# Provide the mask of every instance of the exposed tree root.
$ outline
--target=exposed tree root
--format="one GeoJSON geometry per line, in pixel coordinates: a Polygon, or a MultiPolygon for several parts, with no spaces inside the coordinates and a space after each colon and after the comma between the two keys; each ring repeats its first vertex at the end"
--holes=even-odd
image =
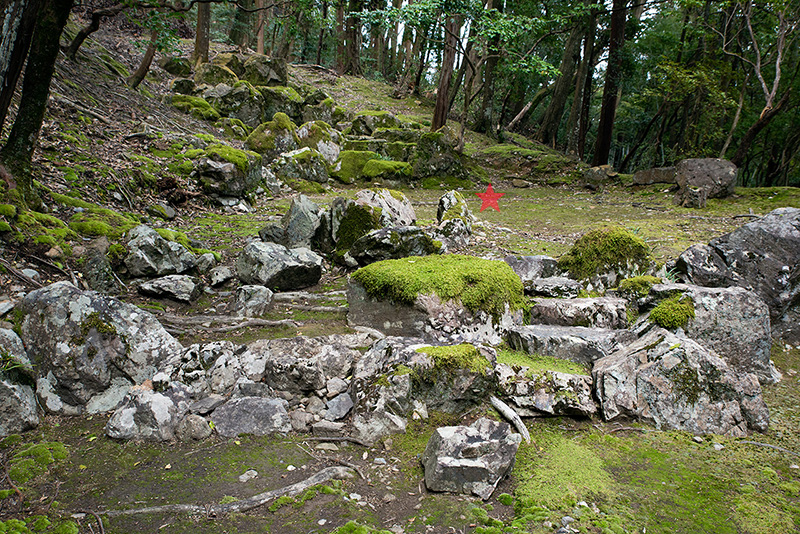
{"type": "Polygon", "coordinates": [[[495,396],[491,396],[490,401],[493,407],[498,410],[498,412],[511,422],[527,443],[531,442],[530,434],[520,417],[512,408],[495,396]]]}
{"type": "Polygon", "coordinates": [[[328,467],[301,481],[291,485],[265,492],[243,500],[222,504],[201,505],[195,504],[176,504],[141,508],[126,510],[116,510],[102,511],[97,513],[110,517],[159,513],[177,513],[200,514],[212,517],[224,514],[247,511],[260,506],[276,498],[283,496],[294,496],[299,494],[311,487],[333,479],[343,479],[352,477],[351,468],[341,467],[328,467]]]}

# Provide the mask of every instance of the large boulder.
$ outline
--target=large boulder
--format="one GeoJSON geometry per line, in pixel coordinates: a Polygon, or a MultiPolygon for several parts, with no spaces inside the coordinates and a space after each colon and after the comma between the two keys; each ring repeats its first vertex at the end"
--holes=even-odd
{"type": "Polygon", "coordinates": [[[625,299],[613,297],[597,297],[595,298],[558,299],[535,299],[533,305],[530,309],[529,324],[537,324],[592,327],[606,329],[623,329],[628,327],[627,308],[628,304],[625,299]]]}
{"type": "Polygon", "coordinates": [[[402,124],[395,115],[388,111],[378,111],[368,110],[357,113],[353,120],[349,134],[356,136],[371,136],[376,129],[381,128],[399,128],[402,124]]]}
{"type": "Polygon", "coordinates": [[[682,274],[687,281],[701,286],[720,287],[740,286],[753,291],[769,306],[772,327],[774,336],[795,344],[800,343],[800,326],[790,318],[796,317],[800,308],[800,208],[779,208],[759,219],[746,224],[730,233],[714,239],[707,245],[694,245],[682,253],[676,263],[676,270],[682,274]]]}
{"type": "Polygon", "coordinates": [[[299,149],[299,142],[295,132],[298,126],[284,113],[276,113],[272,119],[259,125],[245,140],[245,146],[250,150],[262,155],[265,164],[273,161],[282,153],[299,149]]]}
{"type": "Polygon", "coordinates": [[[330,167],[330,176],[345,184],[351,184],[357,181],[365,178],[364,168],[368,162],[379,157],[376,152],[367,150],[351,150],[345,149],[340,152],[336,160],[330,167]]]}
{"type": "Polygon", "coordinates": [[[272,308],[273,300],[273,292],[266,287],[261,285],[243,285],[237,288],[235,299],[233,303],[233,314],[246,317],[259,317],[264,315],[272,308]]]}
{"type": "Polygon", "coordinates": [[[285,59],[274,57],[270,57],[253,53],[243,64],[244,71],[243,78],[255,86],[285,86],[287,82],[287,67],[285,59]]]}
{"type": "Polygon", "coordinates": [[[235,437],[240,434],[265,435],[280,433],[287,433],[293,429],[286,409],[288,403],[282,399],[270,399],[259,397],[241,397],[230,400],[214,410],[211,417],[217,431],[222,437],[235,437]]]}
{"type": "Polygon", "coordinates": [[[235,149],[227,145],[215,144],[207,148],[205,152],[206,157],[200,158],[194,170],[194,175],[204,192],[209,195],[220,197],[230,197],[241,198],[256,189],[261,180],[262,175],[261,170],[262,159],[259,153],[235,149]]]}
{"type": "Polygon", "coordinates": [[[418,179],[429,177],[468,179],[469,174],[464,161],[464,156],[456,151],[452,142],[443,131],[427,132],[421,135],[412,163],[414,177],[418,179]]]}
{"type": "Polygon", "coordinates": [[[767,307],[757,294],[739,287],[725,288],[710,288],[685,284],[656,284],[651,289],[646,301],[646,306],[652,306],[656,303],[681,295],[687,303],[691,302],[694,312],[682,328],[687,336],[706,348],[714,351],[735,371],[743,374],[754,373],[762,383],[771,383],[778,379],[779,375],[770,361],[771,337],[769,311],[767,307]]]}
{"type": "Polygon", "coordinates": [[[725,198],[733,194],[736,183],[737,169],[735,165],[729,161],[716,158],[698,158],[682,160],[676,165],[675,174],[675,180],[679,187],[675,197],[675,203],[682,205],[692,198],[691,191],[702,190],[704,198],[725,198]]]}
{"type": "Polygon", "coordinates": [[[416,222],[416,213],[409,199],[400,191],[385,189],[384,188],[371,190],[361,190],[357,192],[355,202],[358,204],[371,207],[379,216],[381,226],[388,227],[413,226],[416,222]]]}
{"type": "Polygon", "coordinates": [[[513,327],[508,331],[507,340],[510,346],[515,350],[532,354],[544,355],[573,361],[591,368],[593,362],[610,354],[619,348],[621,344],[629,342],[634,338],[633,334],[626,330],[611,330],[576,326],[526,325],[513,327]]]}
{"type": "Polygon", "coordinates": [[[78,289],[66,282],[59,282],[30,293],[18,304],[21,315],[21,337],[32,359],[42,394],[52,390],[54,396],[49,395],[45,407],[50,411],[64,413],[80,413],[92,398],[105,392],[117,378],[132,384],[139,384],[153,376],[157,369],[181,358],[183,348],[180,343],[167,333],[155,317],[135,306],[98,293],[78,289]]]}
{"type": "Polygon", "coordinates": [[[281,154],[272,164],[271,168],[277,178],[290,185],[294,183],[306,181],[324,184],[328,182],[329,178],[327,167],[326,159],[318,152],[308,147],[304,147],[281,154]]]}
{"type": "Polygon", "coordinates": [[[341,150],[339,144],[340,134],[328,124],[322,121],[311,121],[303,124],[297,128],[296,133],[299,143],[301,147],[307,147],[321,154],[328,165],[333,165],[336,161],[341,150]]]}
{"type": "Polygon", "coordinates": [[[596,362],[593,369],[594,384],[603,417],[609,421],[623,415],[649,422],[660,428],[682,430],[699,434],[713,433],[734,436],[746,436],[750,430],[765,431],[769,423],[769,413],[756,375],[738,372],[730,367],[712,351],[707,350],[691,339],[679,336],[656,326],[635,342],[596,362]]]}
{"type": "Polygon", "coordinates": [[[259,89],[263,99],[262,120],[269,120],[273,118],[276,113],[284,113],[296,122],[302,121],[303,98],[292,87],[278,86],[272,87],[260,87],[259,89]]]}
{"type": "Polygon", "coordinates": [[[235,53],[227,52],[229,53],[220,53],[213,57],[211,61],[212,63],[223,66],[229,69],[241,79],[245,73],[244,64],[240,56],[235,53]]]}
{"type": "Polygon", "coordinates": [[[284,245],[288,248],[311,248],[312,241],[320,224],[320,207],[305,195],[299,195],[293,198],[288,211],[282,220],[282,226],[285,237],[284,245]]]}
{"type": "Polygon", "coordinates": [[[504,261],[509,264],[517,275],[521,278],[526,289],[530,283],[536,280],[553,277],[558,273],[558,263],[556,259],[544,255],[526,256],[517,256],[509,255],[504,258],[504,261]]]}
{"type": "Polygon", "coordinates": [[[514,465],[516,453],[521,441],[521,435],[512,432],[508,424],[481,418],[470,426],[442,427],[438,428],[429,440],[422,457],[425,474],[426,487],[432,491],[445,491],[467,494],[474,494],[485,500],[489,498],[499,482],[509,474],[514,465]]]}
{"type": "Polygon", "coordinates": [[[434,254],[440,254],[444,252],[441,241],[435,240],[422,228],[415,226],[397,226],[399,227],[383,228],[372,231],[355,241],[350,250],[351,255],[361,266],[383,260],[404,258],[411,256],[424,256],[434,254]]]}
{"type": "Polygon", "coordinates": [[[188,388],[182,384],[173,381],[164,392],[157,392],[153,390],[151,382],[131,387],[127,395],[106,424],[106,434],[113,439],[157,441],[172,441],[175,437],[175,431],[184,414],[188,411],[190,400],[188,388]]]}
{"type": "Polygon", "coordinates": [[[170,274],[179,274],[187,271],[195,267],[197,261],[195,255],[182,245],[176,242],[166,240],[150,227],[141,225],[130,230],[126,236],[128,253],[124,261],[130,275],[135,276],[162,276],[170,274]]]}
{"type": "Polygon", "coordinates": [[[239,279],[246,284],[255,284],[262,285],[277,291],[288,291],[305,288],[316,284],[321,278],[323,261],[321,257],[307,248],[300,248],[288,249],[282,245],[274,243],[252,242],[245,247],[236,260],[236,268],[239,279]]]}
{"type": "Polygon", "coordinates": [[[233,86],[221,84],[206,90],[203,94],[204,99],[217,109],[222,116],[240,120],[247,126],[255,129],[261,122],[263,103],[263,98],[260,92],[247,82],[240,82],[233,86]]]}
{"type": "Polygon", "coordinates": [[[512,405],[520,416],[531,417],[546,415],[558,415],[590,417],[597,413],[597,406],[593,398],[592,380],[590,375],[569,373],[552,370],[533,370],[525,366],[517,367],[499,363],[496,369],[498,377],[498,390],[512,405]]]}
{"type": "Polygon", "coordinates": [[[194,76],[194,80],[197,85],[208,85],[215,86],[222,83],[231,86],[235,85],[239,80],[235,73],[226,67],[212,63],[204,63],[197,66],[194,76]]]}

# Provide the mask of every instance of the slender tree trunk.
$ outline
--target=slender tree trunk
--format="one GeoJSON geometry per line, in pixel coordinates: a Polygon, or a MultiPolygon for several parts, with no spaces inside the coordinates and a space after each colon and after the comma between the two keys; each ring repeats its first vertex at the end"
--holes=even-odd
{"type": "Polygon", "coordinates": [[[559,68],[560,74],[555,83],[550,103],[545,111],[537,136],[538,140],[544,144],[550,144],[555,145],[561,120],[569,93],[575,89],[574,76],[576,65],[580,58],[580,47],[581,39],[584,29],[582,24],[577,24],[570,33],[567,39],[559,68]]]}
{"type": "Polygon", "coordinates": [[[264,0],[257,0],[256,4],[258,11],[256,33],[256,53],[263,55],[265,51],[265,4],[264,0]]]}
{"type": "MultiPolygon", "coordinates": [[[[324,45],[325,28],[323,26],[320,30],[317,46],[316,57],[316,64],[321,65],[322,52],[324,45]]],[[[323,0],[322,5],[322,19],[327,21],[328,13],[328,2],[325,0],[323,0]]]]}
{"type": "Polygon", "coordinates": [[[197,15],[196,32],[194,48],[192,56],[192,62],[196,65],[208,63],[209,59],[210,29],[210,8],[211,6],[209,2],[197,3],[197,15]]]}
{"type": "MultiPolygon", "coordinates": [[[[473,130],[493,136],[494,124],[494,81],[495,71],[499,58],[499,53],[500,35],[491,37],[487,47],[487,57],[484,70],[483,101],[482,106],[473,130]]],[[[501,12],[503,6],[502,1],[496,2],[493,0],[488,0],[486,10],[496,9],[501,12]]]]}
{"type": "Polygon", "coordinates": [[[0,130],[2,128],[26,58],[28,53],[39,6],[39,0],[12,0],[3,3],[2,18],[2,27],[5,31],[0,34],[0,130]]]}
{"type": "Polygon", "coordinates": [[[337,44],[335,69],[337,73],[342,74],[344,73],[346,51],[345,44],[344,0],[337,0],[336,7],[336,26],[337,44]]]}
{"type": "Polygon", "coordinates": [[[427,37],[430,33],[435,34],[437,23],[432,30],[428,27],[425,28],[422,37],[422,42],[419,60],[416,65],[417,69],[415,74],[411,94],[420,95],[420,88],[422,76],[428,63],[429,53],[430,53],[429,40],[427,37]]]}
{"type": "Polygon", "coordinates": [[[721,149],[718,158],[724,158],[727,151],[733,138],[734,133],[738,125],[745,100],[747,84],[749,77],[749,72],[745,78],[744,82],[742,84],[742,90],[741,90],[736,112],[728,135],[721,149]]]}
{"type": "Polygon", "coordinates": [[[445,30],[445,44],[440,72],[440,78],[437,92],[437,96],[431,128],[431,131],[436,131],[445,125],[447,121],[447,115],[449,111],[449,99],[450,85],[454,67],[456,52],[462,20],[460,16],[448,16],[444,26],[445,30]]]}
{"type": "Polygon", "coordinates": [[[135,72],[127,79],[127,83],[131,88],[136,89],[143,80],[148,72],[156,51],[156,46],[155,44],[158,37],[158,33],[157,30],[153,30],[151,34],[151,39],[140,64],[135,72]]]}
{"type": "Polygon", "coordinates": [[[741,167],[747,157],[752,144],[760,132],[778,115],[789,100],[790,92],[788,89],[775,106],[770,109],[764,111],[756,122],[747,131],[740,142],[736,152],[731,160],[737,167],[741,167]]]}
{"type": "MultiPolygon", "coordinates": [[[[583,103],[585,96],[585,87],[587,83],[587,77],[591,78],[594,66],[594,45],[596,29],[596,19],[597,13],[594,8],[587,18],[584,37],[583,57],[576,75],[576,80],[574,96],[567,124],[567,154],[578,155],[581,151],[579,147],[582,128],[581,122],[583,117],[583,103]]],[[[589,86],[592,80],[588,80],[589,86]]]]}
{"type": "Polygon", "coordinates": [[[234,20],[229,35],[230,40],[243,51],[249,46],[251,22],[251,16],[248,10],[253,8],[253,0],[244,0],[239,3],[234,16],[234,20]]]}
{"type": "Polygon", "coordinates": [[[43,0],[36,15],[36,21],[31,42],[17,116],[5,145],[0,152],[0,161],[14,178],[21,194],[23,203],[38,204],[38,198],[34,192],[30,166],[33,153],[37,143],[46,108],[49,95],[50,84],[59,52],[60,37],[72,7],[73,0],[43,0]]]}
{"type": "MultiPolygon", "coordinates": [[[[399,28],[398,21],[393,21],[389,28],[387,37],[388,41],[388,52],[385,67],[383,74],[387,80],[394,79],[397,71],[397,66],[399,54],[398,46],[399,28]]],[[[402,6],[402,0],[392,0],[392,4],[393,8],[398,9],[402,6]]]]}
{"type": "Polygon", "coordinates": [[[345,52],[344,73],[352,75],[359,76],[363,74],[360,55],[361,51],[361,22],[355,14],[361,11],[364,4],[364,0],[349,0],[349,11],[347,19],[345,37],[346,43],[345,52]]]}
{"type": "Polygon", "coordinates": [[[130,7],[128,4],[120,3],[109,7],[93,11],[90,18],[90,24],[80,29],[68,47],[65,52],[69,59],[74,60],[78,50],[87,37],[98,30],[99,31],[101,19],[105,17],[112,17],[130,7]]]}
{"type": "Polygon", "coordinates": [[[552,85],[546,85],[541,87],[534,96],[511,121],[505,129],[509,131],[512,131],[531,109],[535,109],[542,100],[549,94],[552,89],[552,85]]]}
{"type": "Polygon", "coordinates": [[[602,165],[608,163],[612,139],[614,122],[617,105],[620,80],[622,74],[623,58],[621,53],[625,35],[626,11],[627,0],[613,0],[610,31],[609,56],[605,79],[597,138],[592,164],[594,166],[602,165]]]}

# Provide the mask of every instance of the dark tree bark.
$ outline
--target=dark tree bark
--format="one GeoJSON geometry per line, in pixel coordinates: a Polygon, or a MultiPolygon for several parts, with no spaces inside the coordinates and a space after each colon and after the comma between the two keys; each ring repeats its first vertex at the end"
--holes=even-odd
{"type": "Polygon", "coordinates": [[[60,37],[72,7],[73,0],[43,0],[36,14],[36,21],[30,46],[18,112],[15,121],[5,145],[0,152],[0,162],[14,178],[23,202],[31,204],[39,203],[33,188],[31,172],[32,155],[37,143],[49,96],[50,84],[60,49],[59,45],[60,37]]]}
{"type": "Polygon", "coordinates": [[[345,58],[346,54],[345,43],[344,2],[346,0],[337,0],[336,7],[336,25],[337,45],[335,69],[337,73],[342,74],[344,73],[345,58]]]}
{"type": "Polygon", "coordinates": [[[65,52],[66,56],[74,61],[78,50],[88,36],[100,29],[101,18],[108,17],[113,17],[131,6],[121,3],[105,8],[93,11],[90,17],[90,23],[86,26],[80,29],[68,47],[65,52]]]}
{"type": "MultiPolygon", "coordinates": [[[[323,26],[320,30],[317,46],[316,55],[316,64],[321,66],[321,58],[324,45],[325,29],[323,26]]],[[[323,0],[322,5],[322,19],[327,21],[328,13],[328,1],[323,0]]]]}
{"type": "Polygon", "coordinates": [[[622,47],[624,43],[627,0],[614,0],[611,15],[609,50],[609,56],[601,107],[600,120],[594,154],[592,162],[593,166],[603,165],[608,163],[613,131],[613,126],[618,100],[619,83],[622,72],[622,47]]]}
{"type": "Polygon", "coordinates": [[[743,137],[738,146],[735,154],[731,160],[737,167],[741,167],[747,158],[750,149],[754,141],[758,135],[781,111],[788,101],[790,96],[788,89],[774,107],[764,110],[759,118],[748,130],[743,137]]]}
{"type": "Polygon", "coordinates": [[[157,30],[153,30],[151,33],[150,41],[143,57],[137,69],[126,81],[131,88],[136,89],[141,83],[149,70],[156,52],[156,43],[158,36],[157,30]]]}
{"type": "Polygon", "coordinates": [[[345,58],[343,72],[350,75],[359,76],[363,74],[360,58],[361,46],[361,24],[359,18],[354,14],[361,11],[364,4],[364,0],[349,0],[348,15],[346,23],[345,38],[345,58]]]}
{"type": "Polygon", "coordinates": [[[253,0],[243,0],[238,3],[233,22],[229,35],[230,40],[242,50],[245,50],[249,45],[250,39],[251,17],[250,11],[253,7],[253,0]]]}
{"type": "MultiPolygon", "coordinates": [[[[587,92],[586,85],[591,90],[591,79],[594,68],[594,45],[597,26],[596,22],[597,12],[594,8],[587,17],[584,36],[583,57],[577,72],[574,95],[567,123],[567,154],[582,156],[581,137],[582,132],[585,140],[585,133],[586,129],[582,123],[584,119],[583,113],[584,107],[584,99],[589,98],[591,93],[587,92]]],[[[586,119],[588,118],[588,109],[586,119]]]]}
{"type": "MultiPolygon", "coordinates": [[[[478,132],[492,135],[494,127],[494,83],[495,71],[499,58],[500,35],[495,35],[489,41],[487,49],[487,57],[484,70],[483,101],[482,106],[473,129],[478,132]]],[[[496,9],[502,12],[503,3],[492,0],[488,0],[486,10],[496,9]]]]}
{"type": "Polygon", "coordinates": [[[444,26],[445,30],[445,44],[440,72],[440,78],[437,93],[437,97],[431,127],[431,131],[436,131],[446,124],[449,110],[449,97],[450,85],[453,72],[457,46],[461,25],[461,17],[457,16],[448,16],[444,26]]]}
{"type": "Polygon", "coordinates": [[[564,50],[559,68],[560,74],[555,83],[553,89],[552,97],[546,109],[536,138],[544,144],[550,144],[555,145],[558,131],[568,96],[575,88],[574,80],[576,65],[580,59],[580,44],[584,31],[583,24],[577,24],[571,31],[565,43],[564,50]]]}
{"type": "Polygon", "coordinates": [[[197,65],[209,62],[210,21],[210,2],[197,3],[197,17],[195,42],[192,57],[193,62],[197,65]]]}
{"type": "Polygon", "coordinates": [[[0,130],[3,125],[23,67],[29,48],[39,4],[39,0],[10,0],[2,3],[2,27],[8,32],[0,35],[0,130]]]}

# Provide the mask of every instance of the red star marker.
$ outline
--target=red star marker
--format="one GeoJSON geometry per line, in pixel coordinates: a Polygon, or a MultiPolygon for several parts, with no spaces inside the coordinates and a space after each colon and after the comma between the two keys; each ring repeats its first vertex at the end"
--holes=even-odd
{"type": "Polygon", "coordinates": [[[482,202],[480,212],[484,211],[486,208],[491,207],[499,212],[498,199],[506,193],[495,193],[491,184],[488,184],[487,188],[485,193],[476,193],[477,196],[481,198],[482,202]]]}

